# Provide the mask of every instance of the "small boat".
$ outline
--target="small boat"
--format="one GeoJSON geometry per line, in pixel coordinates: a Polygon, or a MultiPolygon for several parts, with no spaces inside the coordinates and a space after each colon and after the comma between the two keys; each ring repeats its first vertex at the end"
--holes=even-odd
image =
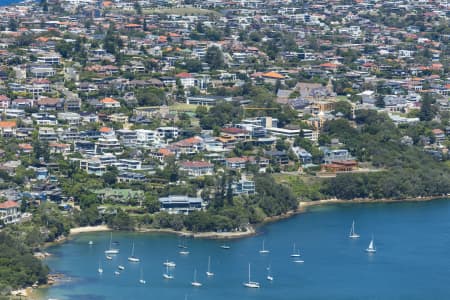
{"type": "Polygon", "coordinates": [[[119,277],[120,273],[119,271],[115,271],[114,273],[117,277],[118,275],[119,277]]]}
{"type": "Polygon", "coordinates": [[[292,261],[295,263],[304,263],[304,260],[297,259],[297,260],[292,261]]]}
{"type": "Polygon", "coordinates": [[[113,259],[112,256],[108,255],[106,255],[106,259],[111,260],[113,259]]]}
{"type": "Polygon", "coordinates": [[[295,258],[296,257],[300,257],[300,254],[298,248],[296,251],[296,246],[294,242],[293,247],[293,251],[291,255],[290,256],[295,258]]]}
{"type": "Polygon", "coordinates": [[[268,268],[267,267],[268,273],[266,279],[269,281],[273,281],[274,279],[274,278],[271,274],[271,269],[270,264],[268,268]]]}
{"type": "Polygon", "coordinates": [[[123,270],[126,268],[122,265],[119,265],[118,268],[119,270],[123,270]]]}
{"type": "Polygon", "coordinates": [[[374,239],[372,235],[372,238],[367,249],[365,251],[369,253],[375,253],[376,251],[376,249],[374,245],[374,239]]]}
{"type": "Polygon", "coordinates": [[[146,282],[143,278],[143,269],[141,268],[140,276],[139,283],[144,284],[146,284],[146,282]]]}
{"type": "Polygon", "coordinates": [[[176,265],[174,262],[166,260],[167,261],[162,264],[165,265],[165,266],[173,268],[177,266],[176,265]]]}
{"type": "Polygon", "coordinates": [[[191,252],[187,251],[179,251],[179,254],[182,255],[187,255],[191,252]]]}
{"type": "Polygon", "coordinates": [[[210,277],[214,276],[214,273],[210,271],[211,259],[209,255],[208,260],[208,268],[206,274],[209,278],[210,277]]]}
{"type": "Polygon", "coordinates": [[[259,282],[257,282],[251,281],[251,272],[250,263],[248,266],[248,281],[246,282],[244,282],[244,286],[250,288],[260,288],[260,286],[259,282]]]}
{"type": "Polygon", "coordinates": [[[119,249],[115,248],[112,247],[112,233],[111,231],[110,240],[109,249],[105,250],[105,254],[119,254],[119,249]]]}
{"type": "Polygon", "coordinates": [[[261,254],[266,254],[270,252],[269,250],[265,249],[265,240],[263,240],[262,247],[262,249],[258,252],[261,254]]]}
{"type": "Polygon", "coordinates": [[[351,228],[349,235],[349,238],[354,239],[356,239],[360,237],[360,235],[358,235],[355,231],[355,221],[353,220],[351,228]]]}
{"type": "Polygon", "coordinates": [[[163,273],[163,278],[166,279],[170,280],[174,278],[174,277],[171,273],[170,271],[169,273],[169,266],[166,265],[166,271],[167,272],[163,273]]]}
{"type": "Polygon", "coordinates": [[[102,274],[103,272],[103,270],[100,259],[99,262],[98,273],[102,274]]]}
{"type": "Polygon", "coordinates": [[[89,245],[93,245],[93,241],[92,240],[88,242],[89,245]]]}
{"type": "Polygon", "coordinates": [[[195,287],[201,287],[202,285],[202,283],[198,282],[196,278],[197,272],[196,268],[194,271],[194,278],[192,283],[191,281],[191,285],[195,287]]]}
{"type": "Polygon", "coordinates": [[[231,247],[225,244],[224,244],[220,246],[220,248],[225,249],[227,250],[231,248],[231,247]]]}
{"type": "Polygon", "coordinates": [[[134,256],[134,243],[133,243],[131,256],[129,258],[128,256],[128,261],[133,262],[139,262],[140,260],[140,259],[134,256]]]}

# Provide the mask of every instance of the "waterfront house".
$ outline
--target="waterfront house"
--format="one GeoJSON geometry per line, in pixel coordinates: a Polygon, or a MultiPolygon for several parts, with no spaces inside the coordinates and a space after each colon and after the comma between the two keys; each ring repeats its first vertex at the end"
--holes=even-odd
{"type": "Polygon", "coordinates": [[[160,211],[168,212],[170,214],[184,214],[186,215],[194,211],[200,211],[205,208],[206,204],[201,197],[192,197],[180,195],[171,195],[167,197],[163,197],[159,198],[160,206],[160,211]]]}

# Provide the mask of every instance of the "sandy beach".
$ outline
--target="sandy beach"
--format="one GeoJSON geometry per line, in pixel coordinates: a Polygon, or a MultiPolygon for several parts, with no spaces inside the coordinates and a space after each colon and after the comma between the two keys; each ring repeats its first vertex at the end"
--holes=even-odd
{"type": "Polygon", "coordinates": [[[91,226],[79,227],[71,228],[70,231],[70,235],[73,235],[82,233],[99,232],[109,231],[113,230],[111,229],[106,225],[99,225],[97,226],[91,226]]]}

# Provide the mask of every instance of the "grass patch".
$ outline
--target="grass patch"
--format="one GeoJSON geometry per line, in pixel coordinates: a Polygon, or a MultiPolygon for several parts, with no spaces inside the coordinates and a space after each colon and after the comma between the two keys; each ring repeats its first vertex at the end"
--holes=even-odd
{"type": "Polygon", "coordinates": [[[289,174],[272,174],[276,182],[283,184],[290,187],[292,191],[297,198],[302,201],[307,201],[318,200],[323,199],[323,194],[319,191],[323,180],[319,178],[310,176],[305,176],[289,174]]]}

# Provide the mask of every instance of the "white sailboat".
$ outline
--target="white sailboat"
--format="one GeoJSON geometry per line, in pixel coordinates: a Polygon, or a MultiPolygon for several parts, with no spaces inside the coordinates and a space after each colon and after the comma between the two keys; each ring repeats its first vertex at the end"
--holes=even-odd
{"type": "Polygon", "coordinates": [[[249,263],[248,268],[248,282],[244,282],[244,286],[250,288],[260,288],[260,286],[259,282],[251,281],[251,268],[249,263]]]}
{"type": "Polygon", "coordinates": [[[93,245],[93,241],[91,239],[88,243],[89,245],[93,245]]]}
{"type": "Polygon", "coordinates": [[[112,256],[108,255],[106,255],[106,259],[108,260],[112,260],[114,258],[112,256]]]}
{"type": "Polygon", "coordinates": [[[355,231],[355,221],[353,220],[351,228],[349,235],[349,238],[354,239],[356,239],[360,237],[360,235],[358,235],[355,231]]]}
{"type": "Polygon", "coordinates": [[[274,279],[274,278],[271,273],[271,266],[269,265],[268,269],[267,267],[268,273],[266,278],[268,279],[266,280],[273,281],[274,279]]]}
{"type": "Polygon", "coordinates": [[[115,271],[114,273],[117,277],[118,275],[119,277],[120,273],[119,271],[115,271]]]}
{"type": "Polygon", "coordinates": [[[119,254],[120,250],[116,248],[112,248],[112,231],[110,237],[109,249],[105,250],[105,254],[109,255],[112,254],[119,254]]]}
{"type": "Polygon", "coordinates": [[[202,285],[202,283],[198,282],[196,278],[197,274],[197,270],[195,268],[194,273],[194,278],[192,283],[191,281],[191,285],[195,287],[201,287],[202,285]]]}
{"type": "Polygon", "coordinates": [[[183,255],[188,255],[190,252],[186,250],[182,250],[178,252],[180,253],[178,254],[183,255]]]}
{"type": "Polygon", "coordinates": [[[126,268],[122,265],[119,265],[118,268],[119,270],[123,270],[126,268]]]}
{"type": "Polygon", "coordinates": [[[261,254],[266,254],[270,252],[269,250],[265,249],[265,240],[263,240],[262,245],[262,249],[258,252],[261,254]]]}
{"type": "Polygon", "coordinates": [[[296,249],[296,246],[294,242],[293,247],[293,251],[291,255],[290,256],[294,258],[299,257],[300,257],[300,253],[298,249],[296,249]]]}
{"type": "Polygon", "coordinates": [[[101,260],[99,260],[99,262],[98,273],[102,274],[103,273],[103,269],[101,264],[101,260]]]}
{"type": "Polygon", "coordinates": [[[167,261],[162,264],[165,265],[165,266],[173,268],[177,266],[176,265],[175,262],[166,260],[167,261]]]}
{"type": "Polygon", "coordinates": [[[372,235],[372,238],[367,249],[365,251],[369,253],[375,253],[376,251],[376,249],[374,245],[374,239],[372,235]]]}
{"type": "Polygon", "coordinates": [[[224,244],[219,247],[226,250],[227,250],[231,248],[229,245],[224,244]]]}
{"type": "Polygon", "coordinates": [[[133,262],[139,262],[140,260],[140,259],[134,256],[134,244],[133,242],[131,255],[132,256],[128,257],[128,261],[133,262]]]}
{"type": "Polygon", "coordinates": [[[214,274],[215,273],[211,272],[210,268],[211,262],[211,258],[209,255],[208,260],[208,268],[206,274],[209,278],[210,277],[214,276],[214,274]]]}
{"type": "Polygon", "coordinates": [[[143,270],[141,267],[140,274],[140,278],[139,283],[144,284],[146,284],[146,282],[143,278],[143,270]]]}
{"type": "Polygon", "coordinates": [[[174,277],[171,273],[170,271],[169,273],[169,266],[166,265],[166,271],[167,272],[163,273],[163,278],[166,279],[170,280],[174,278],[174,277]]]}

